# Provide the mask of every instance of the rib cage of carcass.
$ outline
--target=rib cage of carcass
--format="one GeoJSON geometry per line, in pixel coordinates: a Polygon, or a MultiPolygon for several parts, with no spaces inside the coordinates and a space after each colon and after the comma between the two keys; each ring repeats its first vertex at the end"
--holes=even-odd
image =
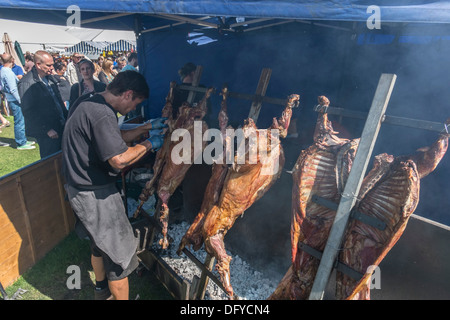
{"type": "MultiPolygon", "coordinates": [[[[432,146],[419,149],[413,155],[396,157],[386,154],[381,154],[375,157],[373,167],[363,180],[354,209],[370,217],[375,218],[384,223],[386,227],[380,229],[357,220],[350,220],[345,232],[342,244],[336,244],[340,249],[338,260],[363,276],[357,280],[337,270],[336,278],[336,299],[370,299],[369,283],[373,269],[368,267],[378,265],[401,236],[407,224],[409,218],[416,208],[419,200],[420,180],[434,170],[446,152],[448,145],[448,133],[442,133],[432,146]]],[[[292,218],[291,229],[292,264],[274,292],[268,299],[305,299],[309,297],[320,261],[301,249],[301,245],[306,245],[320,252],[324,250],[336,212],[312,200],[314,195],[339,203],[358,147],[359,139],[351,140],[339,138],[333,129],[326,112],[329,102],[327,98],[322,96],[318,98],[321,111],[318,117],[313,145],[302,151],[294,167],[293,174],[292,218]]]]}
{"type": "MultiPolygon", "coordinates": [[[[267,129],[258,129],[251,118],[246,119],[242,131],[245,138],[245,163],[239,162],[239,152],[232,154],[233,164],[228,166],[225,160],[221,163],[214,163],[211,177],[206,188],[200,211],[181,241],[178,251],[179,255],[184,247],[192,245],[194,250],[199,250],[204,242],[206,251],[217,259],[216,268],[220,276],[223,285],[229,297],[233,299],[233,290],[230,280],[230,265],[231,257],[226,254],[224,239],[227,232],[234,224],[237,218],[256,201],[263,196],[280,176],[284,163],[284,152],[279,139],[286,136],[292,114],[292,108],[298,105],[299,95],[293,94],[288,97],[284,111],[279,119],[274,118],[271,127],[267,129]],[[266,150],[265,159],[261,159],[259,151],[256,163],[250,160],[250,154],[251,150],[255,151],[258,147],[266,150]],[[257,143],[253,143],[249,137],[250,133],[256,133],[257,143]]],[[[227,114],[227,88],[223,88],[222,93],[223,98],[219,118],[219,124],[224,144],[224,150],[223,157],[230,157],[229,148],[234,141],[226,133],[228,119],[227,114]]]]}
{"type": "MultiPolygon", "coordinates": [[[[173,82],[170,85],[170,90],[164,107],[162,111],[162,117],[168,117],[168,130],[165,136],[163,146],[157,151],[153,168],[153,177],[146,184],[139,197],[140,203],[134,215],[136,217],[139,213],[143,205],[156,190],[157,196],[156,216],[162,226],[162,238],[159,243],[163,249],[167,249],[169,244],[167,235],[167,231],[169,218],[169,199],[184,179],[187,172],[193,163],[195,154],[194,149],[194,123],[201,120],[202,132],[208,129],[206,122],[202,120],[206,114],[207,110],[207,102],[214,88],[208,88],[202,100],[195,107],[191,107],[188,102],[184,102],[180,108],[176,119],[173,119],[172,112],[172,106],[174,95],[174,89],[177,83],[173,82]],[[172,135],[176,129],[183,129],[190,135],[191,143],[190,161],[184,161],[180,163],[172,159],[172,151],[183,139],[172,141],[172,135]]],[[[206,142],[202,140],[201,151],[205,148],[206,142]]]]}

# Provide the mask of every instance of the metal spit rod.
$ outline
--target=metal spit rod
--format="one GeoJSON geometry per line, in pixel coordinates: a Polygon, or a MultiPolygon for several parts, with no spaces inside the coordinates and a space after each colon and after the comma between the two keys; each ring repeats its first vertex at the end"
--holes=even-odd
{"type": "MultiPolygon", "coordinates": [[[[430,121],[415,119],[393,116],[388,115],[384,115],[381,119],[382,123],[413,128],[420,129],[437,132],[448,132],[447,125],[444,123],[434,122],[430,121]]],[[[352,118],[363,119],[367,119],[367,113],[358,111],[350,110],[342,108],[334,107],[328,107],[326,111],[329,114],[352,118]]]]}

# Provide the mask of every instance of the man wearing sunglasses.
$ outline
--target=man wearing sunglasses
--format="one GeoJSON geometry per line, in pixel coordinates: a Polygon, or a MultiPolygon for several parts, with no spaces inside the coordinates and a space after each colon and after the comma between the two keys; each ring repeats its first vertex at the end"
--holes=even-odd
{"type": "Polygon", "coordinates": [[[22,104],[21,105],[26,125],[26,135],[36,138],[40,151],[41,159],[49,156],[61,150],[61,141],[67,115],[67,112],[60,94],[57,82],[53,77],[53,67],[54,63],[53,58],[48,52],[40,50],[35,53],[35,66],[18,82],[18,89],[22,104]]]}
{"type": "Polygon", "coordinates": [[[70,84],[73,85],[78,82],[82,80],[82,78],[79,70],[77,66],[78,64],[84,57],[82,54],[78,53],[74,53],[72,56],[72,61],[68,64],[67,69],[67,77],[70,84]]]}

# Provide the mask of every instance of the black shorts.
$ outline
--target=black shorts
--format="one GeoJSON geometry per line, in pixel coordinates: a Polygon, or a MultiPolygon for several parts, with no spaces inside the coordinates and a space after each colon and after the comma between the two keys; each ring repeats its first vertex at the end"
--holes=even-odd
{"type": "Polygon", "coordinates": [[[107,278],[110,280],[119,280],[126,277],[138,266],[138,262],[136,252],[138,241],[134,233],[131,225],[126,215],[122,198],[114,183],[91,190],[84,190],[68,185],[66,188],[71,206],[75,214],[76,218],[75,230],[79,237],[83,239],[88,236],[91,241],[92,252],[94,255],[103,257],[107,278]]]}
{"type": "Polygon", "coordinates": [[[128,266],[124,270],[120,265],[116,264],[110,259],[108,255],[98,248],[89,233],[80,221],[77,219],[76,225],[77,233],[80,234],[84,233],[89,237],[90,245],[91,252],[94,257],[102,257],[106,274],[106,278],[111,281],[120,280],[125,278],[129,276],[139,265],[139,261],[136,252],[133,256],[128,266]]]}
{"type": "Polygon", "coordinates": [[[111,281],[120,280],[127,277],[138,267],[139,263],[138,259],[135,253],[132,258],[128,267],[124,269],[120,266],[116,264],[103,252],[98,248],[92,240],[90,242],[91,252],[94,257],[102,257],[106,274],[106,278],[111,281]]]}

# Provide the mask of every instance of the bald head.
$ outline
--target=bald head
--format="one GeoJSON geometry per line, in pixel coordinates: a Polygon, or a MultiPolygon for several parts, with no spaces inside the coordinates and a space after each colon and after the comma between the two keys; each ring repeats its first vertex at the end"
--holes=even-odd
{"type": "Polygon", "coordinates": [[[7,53],[4,53],[0,55],[1,59],[2,59],[3,65],[8,66],[6,65],[12,64],[13,60],[12,55],[7,53]]]}
{"type": "Polygon", "coordinates": [[[36,51],[34,57],[34,62],[37,63],[42,63],[44,60],[53,59],[51,55],[47,52],[43,50],[38,50],[40,51],[36,51]]]}
{"type": "Polygon", "coordinates": [[[53,67],[54,63],[53,58],[48,52],[41,50],[40,50],[35,53],[34,64],[35,62],[35,67],[38,73],[41,78],[45,76],[51,75],[53,72],[53,67]]]}

